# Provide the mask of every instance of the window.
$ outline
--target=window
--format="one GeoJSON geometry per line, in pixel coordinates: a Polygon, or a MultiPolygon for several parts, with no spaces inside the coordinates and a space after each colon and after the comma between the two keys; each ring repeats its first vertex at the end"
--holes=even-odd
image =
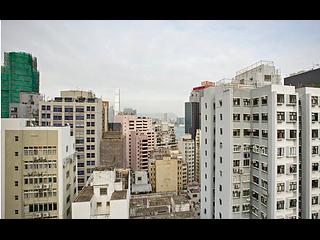
{"type": "Polygon", "coordinates": [[[266,180],[262,179],[261,180],[261,186],[266,189],[268,188],[268,182],[266,180]]]}
{"type": "Polygon", "coordinates": [[[312,171],[319,171],[319,163],[312,163],[312,171]]]}
{"type": "Polygon", "coordinates": [[[15,171],[18,171],[18,166],[15,166],[15,171]]]}
{"type": "Polygon", "coordinates": [[[287,149],[288,153],[287,151],[287,156],[291,157],[292,156],[296,156],[296,147],[288,147],[287,149]]]}
{"type": "Polygon", "coordinates": [[[285,130],[277,130],[277,138],[278,140],[286,138],[285,137],[285,130]]]}
{"type": "Polygon", "coordinates": [[[248,197],[250,194],[250,190],[248,189],[244,189],[243,192],[243,197],[248,197]]]}
{"type": "Polygon", "coordinates": [[[253,183],[257,184],[258,186],[259,184],[259,178],[253,175],[252,178],[253,183]]]}
{"type": "Polygon", "coordinates": [[[233,150],[235,152],[240,152],[241,146],[242,145],[234,145],[233,150]]]}
{"type": "Polygon", "coordinates": [[[233,136],[236,137],[240,137],[240,129],[233,129],[233,136]]]}
{"type": "Polygon", "coordinates": [[[277,192],[284,192],[285,190],[285,183],[281,182],[282,183],[277,183],[277,192]]]}
{"type": "Polygon", "coordinates": [[[313,139],[318,138],[318,129],[312,129],[312,137],[313,139]]]}
{"type": "Polygon", "coordinates": [[[312,154],[318,154],[318,148],[320,147],[316,146],[312,146],[312,154]]]}
{"type": "Polygon", "coordinates": [[[15,181],[15,186],[18,186],[18,181],[15,181]]]}
{"type": "Polygon", "coordinates": [[[312,106],[318,105],[318,97],[316,96],[311,96],[311,102],[312,106]]]}
{"type": "Polygon", "coordinates": [[[15,156],[18,156],[18,152],[15,152],[15,156]]]}
{"type": "Polygon", "coordinates": [[[259,198],[259,194],[257,192],[253,191],[252,192],[252,198],[256,200],[260,199],[259,198]]]}
{"type": "Polygon", "coordinates": [[[297,199],[290,199],[289,202],[289,208],[295,208],[296,207],[297,199]]]}
{"type": "Polygon", "coordinates": [[[233,121],[240,121],[240,114],[233,114],[233,121]]]}
{"type": "Polygon", "coordinates": [[[233,206],[233,212],[239,212],[240,210],[240,205],[237,205],[233,206]]]}
{"type": "Polygon", "coordinates": [[[312,116],[312,122],[317,122],[318,120],[318,113],[314,113],[313,111],[312,116]]]}
{"type": "Polygon", "coordinates": [[[221,113],[220,115],[220,120],[224,119],[223,118],[223,115],[221,113]]]}
{"type": "Polygon", "coordinates": [[[243,105],[246,106],[250,106],[250,99],[248,99],[244,98],[243,101],[243,105]]]}
{"type": "Polygon", "coordinates": [[[76,112],[84,112],[84,107],[76,107],[76,112]]]}
{"type": "Polygon", "coordinates": [[[297,113],[295,112],[289,112],[289,121],[292,122],[296,122],[297,120],[297,113]]]}
{"type": "Polygon", "coordinates": [[[277,210],[281,210],[284,209],[284,204],[285,204],[284,200],[279,200],[281,201],[277,201],[277,210]]]}
{"type": "Polygon", "coordinates": [[[236,106],[240,106],[240,98],[233,98],[233,105],[236,106]]]}
{"type": "Polygon", "coordinates": [[[284,103],[284,94],[277,94],[277,104],[280,105],[284,103]]]}
{"type": "Polygon", "coordinates": [[[233,160],[233,167],[239,167],[240,165],[240,160],[233,160]]]}
{"type": "Polygon", "coordinates": [[[268,172],[268,168],[267,163],[261,163],[261,170],[267,172],[268,172]]]}
{"type": "Polygon", "coordinates": [[[19,211],[17,210],[15,210],[15,214],[19,214],[19,211]]]}
{"type": "Polygon", "coordinates": [[[255,137],[259,137],[259,129],[253,129],[252,131],[252,135],[255,137]]]}
{"type": "Polygon", "coordinates": [[[250,159],[244,159],[243,162],[243,166],[246,167],[250,166],[250,159]]]}
{"type": "Polygon", "coordinates": [[[234,190],[233,193],[233,198],[240,198],[240,196],[241,192],[238,190],[234,190]]]}
{"type": "Polygon", "coordinates": [[[100,195],[107,195],[107,188],[100,188],[100,195]]]}
{"type": "Polygon", "coordinates": [[[252,120],[255,122],[259,122],[259,114],[252,114],[252,120]]]}
{"type": "Polygon", "coordinates": [[[222,107],[222,100],[219,100],[219,106],[222,107]]]}
{"type": "Polygon", "coordinates": [[[222,185],[219,185],[219,191],[222,191],[222,185]]]}
{"type": "Polygon", "coordinates": [[[259,104],[259,98],[253,98],[253,106],[258,106],[259,104]]]}
{"type": "Polygon", "coordinates": [[[285,172],[285,166],[284,165],[280,165],[278,166],[277,167],[277,174],[284,174],[285,172]]]}
{"type": "Polygon", "coordinates": [[[243,129],[243,133],[244,137],[250,137],[251,135],[251,129],[243,129]]]}
{"type": "Polygon", "coordinates": [[[220,135],[223,135],[223,130],[224,129],[220,128],[220,135]]]}
{"type": "Polygon", "coordinates": [[[297,137],[297,130],[289,130],[289,138],[292,139],[296,139],[297,137]]]}
{"type": "Polygon", "coordinates": [[[268,101],[268,97],[266,96],[262,97],[261,98],[261,105],[267,105],[268,101]]]}
{"type": "Polygon", "coordinates": [[[316,178],[315,180],[312,180],[312,188],[318,188],[319,186],[319,182],[316,178]]]}
{"type": "Polygon", "coordinates": [[[262,195],[260,197],[261,203],[265,205],[266,207],[267,203],[267,197],[266,197],[262,195]]]}
{"type": "Polygon", "coordinates": [[[279,157],[283,157],[284,155],[284,151],[285,153],[284,148],[285,147],[281,147],[277,148],[277,156],[279,157]]]}
{"type": "Polygon", "coordinates": [[[268,113],[261,113],[261,116],[262,122],[267,122],[268,120],[268,113]]]}
{"type": "Polygon", "coordinates": [[[261,154],[267,156],[268,154],[268,148],[264,146],[261,146],[260,148],[261,154]]]}
{"type": "Polygon", "coordinates": [[[222,157],[220,157],[220,162],[222,165],[222,157]]]}
{"type": "Polygon", "coordinates": [[[15,136],[15,141],[19,141],[19,137],[17,136],[15,136]]]}
{"type": "Polygon", "coordinates": [[[319,201],[319,197],[317,196],[313,196],[312,199],[312,205],[318,205],[319,201]]]}
{"type": "Polygon", "coordinates": [[[285,112],[277,112],[277,121],[280,122],[285,121],[285,112]]]}
{"type": "Polygon", "coordinates": [[[295,105],[297,101],[296,100],[296,95],[289,95],[289,104],[291,105],[295,105]]]}
{"type": "Polygon", "coordinates": [[[207,144],[207,138],[205,138],[205,144],[207,144]]]}
{"type": "Polygon", "coordinates": [[[264,81],[271,82],[271,75],[264,75],[264,81]]]}
{"type": "Polygon", "coordinates": [[[205,120],[207,120],[207,115],[205,115],[205,120]]]}
{"type": "Polygon", "coordinates": [[[249,114],[243,114],[243,121],[250,121],[251,117],[251,115],[249,114]]]}
{"type": "Polygon", "coordinates": [[[263,139],[264,138],[268,138],[268,130],[262,130],[261,132],[262,134],[263,139]]]}

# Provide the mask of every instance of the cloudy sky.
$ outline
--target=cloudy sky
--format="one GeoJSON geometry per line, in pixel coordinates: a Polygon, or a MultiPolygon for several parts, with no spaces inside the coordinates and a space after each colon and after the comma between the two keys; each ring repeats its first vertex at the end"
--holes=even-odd
{"type": "Polygon", "coordinates": [[[260,60],[272,60],[281,71],[283,78],[291,73],[310,67],[314,64],[320,64],[320,21],[1,21],[1,60],[3,64],[3,53],[9,51],[25,51],[31,53],[38,58],[38,68],[40,72],[40,91],[49,97],[58,96],[60,90],[74,89],[91,90],[104,99],[113,101],[115,88],[121,88],[121,107],[134,107],[139,112],[173,112],[180,116],[184,116],[184,104],[187,100],[192,87],[199,85],[201,81],[206,80],[216,81],[225,78],[230,78],[234,76],[235,72],[260,60]]]}

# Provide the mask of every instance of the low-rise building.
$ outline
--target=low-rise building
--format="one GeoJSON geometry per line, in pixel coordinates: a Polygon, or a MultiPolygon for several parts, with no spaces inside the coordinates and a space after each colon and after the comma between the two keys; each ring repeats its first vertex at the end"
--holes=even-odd
{"type": "Polygon", "coordinates": [[[130,184],[130,169],[113,169],[113,170],[103,167],[96,167],[87,182],[86,185],[72,204],[72,219],[129,219],[130,184]]]}
{"type": "Polygon", "coordinates": [[[134,194],[146,193],[150,193],[152,192],[152,188],[148,178],[148,172],[146,171],[133,171],[132,174],[132,180],[131,193],[134,194]]]}

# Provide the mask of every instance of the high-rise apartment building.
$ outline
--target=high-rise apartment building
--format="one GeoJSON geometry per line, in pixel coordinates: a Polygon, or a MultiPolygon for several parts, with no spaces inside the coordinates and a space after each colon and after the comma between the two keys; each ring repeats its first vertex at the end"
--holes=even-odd
{"type": "Polygon", "coordinates": [[[194,140],[190,137],[192,137],[191,134],[185,134],[185,135],[178,143],[178,148],[182,155],[182,159],[186,162],[187,166],[187,182],[190,183],[194,182],[195,180],[195,152],[194,154],[195,147],[194,140]]]}
{"type": "Polygon", "coordinates": [[[320,219],[320,183],[319,185],[320,177],[320,170],[319,166],[320,162],[320,154],[319,150],[320,146],[320,137],[319,133],[320,129],[320,106],[319,102],[320,98],[320,88],[311,88],[307,87],[305,88],[300,88],[296,90],[299,96],[299,110],[300,128],[301,132],[300,137],[300,149],[299,153],[300,159],[300,168],[301,188],[300,192],[301,196],[300,202],[301,214],[301,218],[306,219],[320,219]]]}
{"type": "Polygon", "coordinates": [[[294,87],[281,85],[281,81],[279,73],[271,62],[262,61],[238,72],[236,77],[231,81],[220,81],[215,86],[204,91],[201,107],[201,218],[297,218],[298,214],[299,180],[298,163],[299,132],[297,95],[294,87]]]}
{"type": "Polygon", "coordinates": [[[74,137],[70,135],[70,126],[60,127],[41,127],[35,126],[27,119],[2,119],[1,123],[2,127],[1,136],[2,141],[1,162],[1,173],[2,177],[1,182],[2,186],[1,213],[2,218],[8,218],[13,219],[22,218],[26,219],[33,218],[71,218],[71,204],[77,194],[76,165],[74,137]]]}
{"type": "Polygon", "coordinates": [[[9,107],[10,103],[20,103],[20,92],[32,92],[39,93],[39,73],[37,69],[37,59],[30,54],[22,52],[10,52],[8,53],[4,53],[4,66],[1,66],[1,118],[8,118],[10,115],[10,109],[9,107]]]}
{"type": "Polygon", "coordinates": [[[173,123],[163,122],[159,122],[161,123],[156,123],[154,124],[154,128],[156,136],[156,146],[159,150],[159,148],[170,149],[176,149],[177,147],[177,143],[175,131],[175,127],[173,123]]]}
{"type": "Polygon", "coordinates": [[[128,115],[118,114],[115,118],[115,123],[121,123],[123,131],[123,135],[125,135],[126,141],[126,167],[130,168],[133,170],[148,170],[148,161],[152,151],[154,150],[156,142],[155,141],[155,133],[152,127],[152,119],[145,117],[138,117],[135,115],[128,115]]]}
{"type": "Polygon", "coordinates": [[[102,136],[103,122],[103,104],[101,99],[96,97],[94,93],[86,91],[71,90],[69,91],[61,91],[60,97],[56,97],[52,100],[48,101],[41,101],[39,104],[39,121],[42,126],[61,126],[70,125],[71,135],[75,136],[75,145],[77,154],[78,166],[78,189],[81,190],[92,172],[94,167],[99,166],[100,162],[100,141],[102,136]]]}
{"type": "Polygon", "coordinates": [[[296,88],[309,87],[320,87],[320,66],[318,63],[318,66],[310,69],[301,71],[296,73],[291,74],[288,77],[284,78],[284,84],[287,85],[295,86],[296,88]]]}

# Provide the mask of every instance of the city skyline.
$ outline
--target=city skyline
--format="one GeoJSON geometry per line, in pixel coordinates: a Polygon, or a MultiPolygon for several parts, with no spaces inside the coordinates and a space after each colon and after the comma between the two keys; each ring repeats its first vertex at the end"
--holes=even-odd
{"type": "Polygon", "coordinates": [[[1,25],[2,33],[2,65],[4,52],[15,51],[22,51],[29,52],[38,59],[38,66],[40,73],[40,92],[51,98],[58,96],[61,90],[79,89],[84,90],[92,90],[97,96],[109,101],[113,102],[115,88],[121,88],[121,107],[131,107],[141,112],[172,112],[180,116],[184,116],[184,102],[187,101],[190,89],[205,80],[215,81],[234,76],[235,72],[260,60],[272,60],[280,68],[283,78],[294,72],[311,67],[319,62],[320,21],[2,21],[1,25]]]}

